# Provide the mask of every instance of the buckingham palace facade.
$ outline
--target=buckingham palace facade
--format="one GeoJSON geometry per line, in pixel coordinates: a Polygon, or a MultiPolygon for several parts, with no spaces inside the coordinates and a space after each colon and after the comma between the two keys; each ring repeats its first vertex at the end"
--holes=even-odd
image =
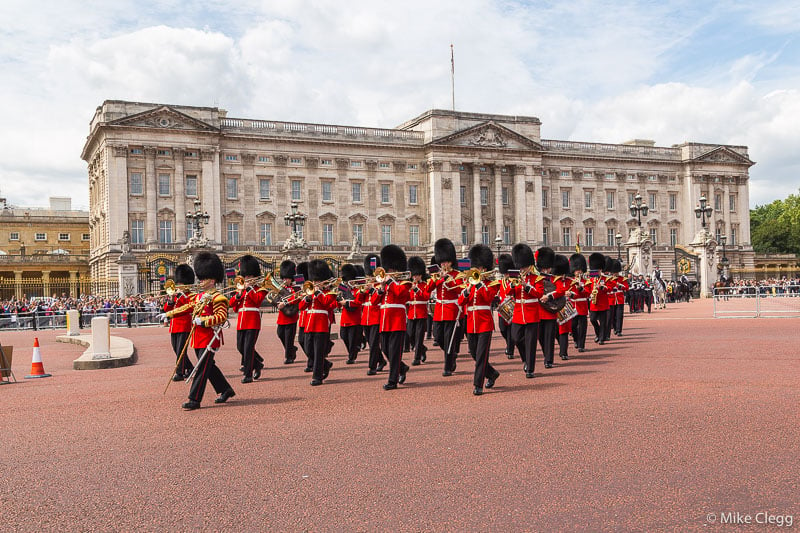
{"type": "Polygon", "coordinates": [[[616,144],[541,139],[541,121],[536,117],[430,110],[392,129],[230,118],[224,109],[108,100],[96,109],[81,157],[88,163],[90,193],[91,276],[114,278],[125,234],[143,272],[169,274],[193,229],[185,217],[199,205],[210,217],[204,234],[229,263],[248,252],[271,264],[281,260],[281,246],[291,232],[283,218],[294,202],[308,218],[302,232],[314,255],[345,260],[356,240],[366,253],[390,242],[403,246],[409,253],[426,256],[436,238],[448,237],[461,247],[481,241],[505,252],[516,242],[552,246],[566,254],[579,242],[584,251],[617,255],[616,233],[626,236],[638,223],[629,213],[630,202],[638,192],[651,210],[641,221],[654,243],[654,258],[670,273],[674,246],[690,242],[701,226],[693,211],[701,195],[705,195],[714,211],[708,226],[712,233],[728,236],[728,256],[733,267],[752,268],[753,258],[749,230],[748,170],[752,164],[746,147],[692,142],[662,148],[645,139],[616,144]]]}

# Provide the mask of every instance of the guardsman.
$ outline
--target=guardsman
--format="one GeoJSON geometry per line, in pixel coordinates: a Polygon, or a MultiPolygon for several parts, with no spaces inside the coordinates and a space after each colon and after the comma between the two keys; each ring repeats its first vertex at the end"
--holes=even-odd
{"type": "MultiPolygon", "coordinates": [[[[486,378],[486,388],[492,388],[500,373],[489,364],[489,354],[492,334],[494,330],[494,322],[491,306],[497,295],[499,287],[499,282],[488,283],[478,276],[475,278],[467,277],[466,286],[459,297],[459,304],[466,304],[467,308],[466,323],[466,328],[469,350],[475,362],[473,395],[483,395],[484,382],[486,378]]],[[[479,273],[484,273],[492,268],[494,261],[493,253],[488,246],[481,244],[475,244],[469,251],[470,266],[479,273]]]]}
{"type": "Polygon", "coordinates": [[[427,349],[424,343],[428,319],[428,311],[427,306],[430,295],[428,284],[424,279],[426,272],[426,266],[424,260],[417,256],[411,256],[408,261],[409,270],[412,277],[412,284],[410,288],[410,295],[411,299],[408,303],[407,317],[408,321],[408,332],[414,352],[413,366],[419,365],[426,360],[426,353],[427,349]]]}
{"type": "Polygon", "coordinates": [[[354,297],[353,291],[348,283],[357,279],[357,271],[354,265],[348,263],[341,266],[340,272],[343,284],[340,288],[339,302],[341,306],[340,335],[345,345],[348,355],[346,364],[354,364],[361,346],[361,340],[363,335],[361,321],[362,316],[361,305],[354,297]]]}
{"type": "Polygon", "coordinates": [[[549,310],[543,305],[549,301],[564,296],[555,284],[552,272],[556,253],[549,247],[541,247],[536,251],[535,258],[536,266],[540,274],[536,282],[542,294],[540,298],[539,323],[539,341],[542,349],[545,368],[553,368],[555,339],[558,331],[557,314],[549,310]]]}
{"type": "Polygon", "coordinates": [[[314,284],[313,293],[304,295],[299,303],[299,309],[306,311],[307,319],[305,329],[305,340],[307,352],[313,359],[313,373],[311,386],[320,386],[327,377],[333,364],[327,358],[330,348],[331,311],[335,310],[338,306],[337,296],[321,283],[330,280],[333,276],[331,269],[324,260],[312,260],[308,266],[308,272],[311,280],[314,284]]]}
{"type": "Polygon", "coordinates": [[[608,291],[605,281],[606,281],[602,271],[605,265],[605,256],[598,252],[594,252],[589,257],[589,269],[587,286],[589,290],[589,319],[594,329],[595,337],[595,342],[601,345],[605,343],[605,328],[607,324],[607,314],[609,306],[608,297],[608,291]]]}
{"type": "MultiPolygon", "coordinates": [[[[555,256],[553,267],[554,282],[559,292],[567,296],[571,295],[574,280],[570,277],[570,272],[569,261],[567,257],[559,254],[555,256]]],[[[569,337],[572,327],[572,319],[557,323],[557,338],[559,349],[559,355],[562,360],[569,360],[568,353],[569,337]]]]}
{"type": "Polygon", "coordinates": [[[428,290],[431,294],[435,294],[436,302],[434,309],[433,326],[434,336],[437,343],[444,353],[444,362],[443,377],[452,376],[456,368],[456,359],[458,352],[458,334],[460,315],[458,300],[461,288],[456,279],[458,272],[455,268],[457,261],[455,247],[450,239],[440,238],[434,244],[434,260],[441,270],[429,281],[428,290]]]}
{"type": "Polygon", "coordinates": [[[524,363],[526,378],[534,378],[536,346],[539,338],[539,299],[544,295],[536,282],[538,276],[533,273],[535,260],[533,252],[527,244],[519,243],[512,248],[512,256],[515,266],[519,271],[519,279],[515,281],[511,293],[514,297],[515,303],[512,321],[512,333],[514,341],[524,363]]]}
{"type": "MultiPolygon", "coordinates": [[[[375,375],[384,369],[386,362],[381,351],[380,336],[380,309],[372,303],[376,292],[374,286],[366,285],[357,292],[354,299],[362,306],[361,324],[369,347],[368,375],[375,375]]],[[[371,277],[375,268],[380,267],[380,257],[374,254],[369,254],[365,257],[363,266],[365,277],[371,277]]]]}
{"type": "Polygon", "coordinates": [[[590,293],[585,284],[584,276],[587,272],[587,267],[586,258],[581,254],[576,253],[569,258],[570,269],[573,279],[573,284],[570,289],[571,295],[571,300],[576,310],[577,314],[572,321],[572,333],[577,351],[581,353],[585,352],[585,343],[588,324],[589,304],[588,302],[590,293]]]}
{"type": "Polygon", "coordinates": [[[389,361],[389,374],[387,383],[383,385],[384,390],[392,390],[397,388],[398,383],[404,383],[409,366],[402,362],[403,350],[407,328],[406,319],[406,306],[410,299],[409,287],[413,282],[394,278],[393,274],[405,273],[407,269],[407,259],[405,253],[399,246],[391,244],[383,247],[380,253],[381,263],[386,272],[383,279],[376,279],[378,286],[376,293],[379,297],[372,302],[380,305],[380,330],[382,350],[389,361]]]}
{"type": "Polygon", "coordinates": [[[613,325],[613,330],[617,336],[622,336],[623,323],[626,294],[629,288],[629,284],[626,278],[621,275],[622,266],[620,260],[614,260],[614,264],[612,268],[612,275],[615,277],[614,282],[614,291],[616,304],[615,307],[615,313],[613,325]]]}
{"type": "MultiPolygon", "coordinates": [[[[498,258],[498,270],[503,277],[498,292],[498,298],[500,305],[508,299],[513,300],[513,288],[509,279],[509,272],[514,269],[513,257],[509,254],[501,254],[498,258]]],[[[498,319],[499,330],[505,341],[505,353],[508,359],[513,359],[515,346],[511,323],[506,321],[501,315],[498,319]]]]}
{"type": "MultiPolygon", "coordinates": [[[[298,323],[298,343],[302,349],[307,358],[307,364],[303,372],[309,373],[313,371],[313,365],[314,361],[313,356],[306,347],[305,340],[305,329],[308,319],[307,313],[299,307],[299,301],[297,299],[299,316],[298,323]]],[[[296,270],[297,274],[300,278],[300,286],[305,280],[310,280],[309,273],[309,262],[302,262],[297,265],[296,270]]]]}
{"type": "Polygon", "coordinates": [[[172,381],[180,381],[186,378],[191,373],[193,366],[185,349],[186,344],[189,340],[189,335],[192,325],[192,309],[185,306],[192,301],[191,287],[195,281],[195,275],[192,267],[186,264],[181,264],[176,267],[175,274],[175,293],[169,296],[163,308],[164,314],[178,308],[183,308],[184,312],[172,314],[169,320],[169,327],[172,348],[176,355],[176,370],[172,381]],[[181,358],[178,365],[178,358],[181,358]]]}
{"type": "Polygon", "coordinates": [[[284,289],[280,294],[280,298],[284,298],[291,303],[288,303],[279,300],[277,304],[278,314],[276,321],[277,327],[277,334],[284,348],[284,364],[292,364],[296,358],[297,348],[294,343],[295,337],[297,333],[297,326],[299,319],[299,315],[298,304],[294,300],[294,296],[296,292],[295,284],[296,266],[294,262],[290,260],[284,260],[280,265],[279,273],[284,289]]]}
{"type": "Polygon", "coordinates": [[[611,337],[611,333],[614,328],[616,317],[617,291],[616,280],[617,278],[613,272],[615,261],[612,257],[606,255],[605,260],[604,273],[606,276],[606,285],[608,289],[608,298],[609,308],[606,316],[607,320],[605,331],[605,341],[608,342],[611,337]]]}
{"type": "Polygon", "coordinates": [[[230,301],[230,306],[237,314],[237,349],[242,356],[244,369],[241,383],[250,383],[255,379],[259,379],[264,366],[264,360],[257,351],[255,347],[261,328],[261,305],[267,293],[265,289],[253,286],[252,279],[261,276],[260,265],[255,257],[249,254],[241,257],[239,264],[239,276],[237,289],[230,301]]]}
{"type": "MultiPolygon", "coordinates": [[[[199,409],[208,380],[219,395],[214,403],[224,403],[236,394],[216,364],[214,358],[216,353],[223,343],[222,326],[227,321],[228,311],[228,299],[216,289],[216,284],[224,282],[225,274],[222,262],[216,254],[208,252],[199,252],[193,260],[194,271],[199,282],[199,292],[195,295],[193,303],[186,304],[194,309],[192,344],[198,359],[188,399],[182,406],[186,410],[199,409]]],[[[177,308],[167,314],[177,314],[184,309],[177,308]]]]}

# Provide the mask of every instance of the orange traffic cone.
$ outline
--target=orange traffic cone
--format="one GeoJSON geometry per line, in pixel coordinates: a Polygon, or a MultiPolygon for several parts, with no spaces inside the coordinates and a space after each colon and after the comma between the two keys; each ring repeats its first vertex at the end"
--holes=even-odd
{"type": "Polygon", "coordinates": [[[51,374],[45,373],[43,366],[40,350],[38,338],[37,336],[34,341],[32,360],[31,374],[26,376],[25,375],[25,379],[34,378],[40,378],[51,377],[51,374]]]}

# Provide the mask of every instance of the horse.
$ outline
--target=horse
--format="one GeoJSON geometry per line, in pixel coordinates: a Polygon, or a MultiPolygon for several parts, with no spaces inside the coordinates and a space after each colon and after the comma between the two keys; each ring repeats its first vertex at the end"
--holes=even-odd
{"type": "Polygon", "coordinates": [[[653,296],[656,309],[665,309],[667,301],[666,289],[666,285],[661,278],[657,278],[655,275],[651,274],[651,285],[653,292],[653,296]]]}

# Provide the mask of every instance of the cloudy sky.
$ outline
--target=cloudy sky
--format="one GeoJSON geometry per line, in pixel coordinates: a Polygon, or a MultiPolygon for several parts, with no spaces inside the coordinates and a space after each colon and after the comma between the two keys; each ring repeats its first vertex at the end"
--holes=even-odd
{"type": "Polygon", "coordinates": [[[467,111],[540,116],[543,138],[609,142],[648,137],[662,146],[688,141],[746,144],[756,165],[751,168],[751,204],[762,204],[798,191],[800,172],[800,5],[796,0],[744,1],[604,1],[376,0],[210,0],[149,2],[128,0],[0,1],[0,107],[5,125],[0,130],[0,194],[18,206],[46,205],[48,195],[71,195],[75,207],[88,205],[86,165],[79,157],[94,110],[106,98],[222,107],[235,117],[392,127],[430,108],[450,108],[450,43],[455,45],[456,108],[467,111]]]}

